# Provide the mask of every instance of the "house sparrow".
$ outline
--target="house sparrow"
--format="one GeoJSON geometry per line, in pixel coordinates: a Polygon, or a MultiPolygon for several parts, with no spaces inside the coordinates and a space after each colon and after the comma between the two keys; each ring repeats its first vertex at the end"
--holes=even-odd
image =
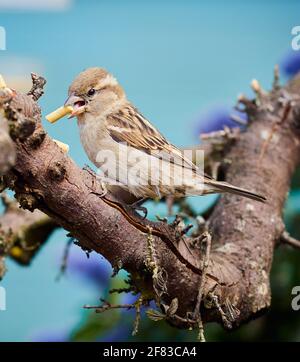
{"type": "Polygon", "coordinates": [[[112,75],[104,69],[95,67],[86,70],[79,74],[71,84],[65,106],[70,106],[73,110],[69,118],[77,117],[80,133],[81,142],[90,160],[98,167],[103,169],[105,154],[112,159],[105,164],[105,171],[107,188],[114,187],[116,183],[139,199],[167,197],[171,195],[176,198],[186,196],[228,192],[264,202],[265,198],[247,190],[229,184],[225,182],[220,182],[206,175],[175,146],[170,143],[127,99],[123,89],[112,75]],[[139,172],[132,172],[138,162],[139,172]],[[129,154],[134,153],[134,157],[123,157],[129,154]],[[151,164],[151,172],[149,172],[149,164],[151,164]],[[153,177],[156,182],[151,182],[153,177]]]}

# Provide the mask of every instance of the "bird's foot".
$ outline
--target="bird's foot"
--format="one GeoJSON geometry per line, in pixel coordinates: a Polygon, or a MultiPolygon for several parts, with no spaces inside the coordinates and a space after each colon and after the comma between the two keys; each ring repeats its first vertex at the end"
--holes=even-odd
{"type": "Polygon", "coordinates": [[[95,171],[87,164],[85,164],[83,168],[83,170],[87,171],[87,172],[96,177],[97,177],[97,175],[95,171]]]}
{"type": "Polygon", "coordinates": [[[129,208],[133,211],[139,211],[143,213],[144,214],[143,219],[145,219],[147,217],[148,213],[148,211],[146,207],[141,206],[141,204],[147,200],[147,198],[142,198],[131,204],[126,206],[129,208]]]}
{"type": "Polygon", "coordinates": [[[97,174],[94,170],[90,169],[92,168],[86,164],[85,164],[83,168],[83,170],[87,171],[87,172],[98,180],[99,180],[101,188],[102,188],[102,192],[101,193],[97,192],[93,192],[93,194],[94,194],[100,197],[100,198],[105,197],[108,192],[108,190],[105,182],[101,176],[97,174]]]}

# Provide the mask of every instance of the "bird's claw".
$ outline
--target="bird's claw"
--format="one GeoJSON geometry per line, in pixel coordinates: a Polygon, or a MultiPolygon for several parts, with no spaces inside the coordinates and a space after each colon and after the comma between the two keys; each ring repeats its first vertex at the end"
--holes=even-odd
{"type": "Polygon", "coordinates": [[[102,192],[101,193],[95,192],[92,193],[102,198],[105,197],[108,192],[108,190],[106,186],[106,184],[100,176],[86,164],[85,164],[83,168],[83,170],[87,171],[87,172],[98,180],[99,180],[101,188],[102,188],[102,192]]]}
{"type": "Polygon", "coordinates": [[[148,211],[146,207],[135,205],[137,206],[134,206],[130,205],[130,208],[134,211],[140,211],[145,214],[143,216],[143,217],[141,218],[146,219],[147,215],[148,215],[148,211]]]}
{"type": "Polygon", "coordinates": [[[145,199],[141,199],[137,201],[128,206],[132,211],[142,211],[140,212],[144,213],[143,219],[147,219],[146,218],[148,214],[148,211],[146,207],[140,205],[145,201],[145,199]]]}
{"type": "Polygon", "coordinates": [[[96,177],[97,176],[95,171],[87,164],[85,164],[83,168],[83,170],[87,171],[88,172],[92,175],[96,177]]]}

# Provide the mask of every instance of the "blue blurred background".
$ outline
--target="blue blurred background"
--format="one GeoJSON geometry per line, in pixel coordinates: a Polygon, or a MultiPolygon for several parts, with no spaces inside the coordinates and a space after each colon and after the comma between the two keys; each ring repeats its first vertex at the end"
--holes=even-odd
{"type": "MultiPolygon", "coordinates": [[[[229,0],[225,2],[220,0],[201,1],[157,0],[147,1],[129,0],[123,1],[43,0],[0,0],[0,26],[6,27],[7,51],[0,51],[0,70],[9,85],[20,90],[27,90],[30,86],[30,72],[40,73],[47,78],[46,92],[40,102],[44,115],[61,105],[66,98],[68,86],[77,73],[90,66],[103,66],[115,75],[126,90],[128,97],[171,141],[179,146],[191,145],[199,142],[199,133],[222,127],[229,122],[228,116],[238,93],[250,93],[248,85],[252,78],[257,78],[266,89],[271,86],[274,64],[280,64],[284,81],[300,67],[299,53],[291,50],[291,28],[300,24],[300,2],[296,0],[248,1],[229,0]]],[[[66,233],[61,230],[55,233],[29,267],[21,267],[11,261],[7,262],[8,271],[1,284],[7,289],[7,311],[0,313],[0,341],[61,340],[130,340],[132,314],[128,316],[123,314],[96,315],[81,308],[85,304],[97,303],[98,298],[107,294],[111,270],[109,264],[98,255],[92,255],[89,260],[77,246],[72,247],[69,267],[65,275],[58,283],[55,279],[58,273],[63,252],[67,240],[66,233]]],[[[81,166],[88,162],[80,143],[75,120],[65,120],[53,125],[43,123],[50,135],[70,145],[70,155],[81,166]]],[[[173,340],[194,339],[194,334],[188,335],[165,326],[158,331],[154,322],[146,322],[143,333],[148,339],[173,340]]],[[[200,210],[204,208],[211,202],[211,198],[193,198],[193,205],[200,210]]],[[[222,332],[216,327],[209,327],[212,339],[222,339],[222,332]]],[[[112,283],[121,284],[122,275],[112,283]]],[[[299,325],[293,337],[300,336],[299,325]]],[[[253,332],[245,332],[249,340],[253,332]]]]}

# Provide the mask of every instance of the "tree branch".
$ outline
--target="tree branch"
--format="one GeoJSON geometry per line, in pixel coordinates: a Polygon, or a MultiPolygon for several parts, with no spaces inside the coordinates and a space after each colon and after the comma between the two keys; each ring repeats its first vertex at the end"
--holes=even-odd
{"type": "MultiPolygon", "coordinates": [[[[3,113],[4,112],[0,112],[0,176],[6,173],[15,162],[15,148],[14,144],[9,135],[8,130],[8,125],[3,113]]],[[[11,99],[11,93],[5,88],[0,88],[0,107],[11,99]]]]}
{"type": "MultiPolygon", "coordinates": [[[[16,164],[6,176],[6,183],[15,191],[17,199],[22,207],[31,210],[38,208],[71,233],[83,248],[96,251],[108,259],[116,269],[123,268],[130,272],[137,288],[162,305],[170,305],[173,299],[179,299],[176,314],[169,313],[167,320],[175,326],[184,328],[197,325],[189,316],[193,313],[201,284],[201,315],[203,321],[215,321],[223,323],[226,328],[234,327],[255,316],[270,305],[271,296],[269,279],[274,247],[284,229],[282,211],[292,175],[300,160],[300,105],[299,101],[300,81],[298,77],[286,87],[274,90],[269,94],[259,92],[259,99],[251,101],[244,97],[240,99],[249,117],[249,126],[228,149],[226,155],[227,163],[226,180],[236,185],[250,189],[266,196],[268,200],[264,205],[233,195],[222,196],[210,216],[207,225],[212,238],[212,246],[205,281],[201,282],[201,275],[182,262],[161,237],[151,235],[152,247],[155,253],[155,265],[149,261],[148,237],[128,221],[124,214],[97,196],[102,193],[101,186],[92,174],[79,168],[51,139],[42,128],[40,110],[31,97],[17,94],[10,104],[12,110],[18,109],[19,114],[35,121],[35,131],[25,140],[16,134],[14,138],[17,154],[16,164]],[[289,113],[285,114],[287,101],[291,105],[289,113]],[[264,151],[260,158],[262,147],[264,151]]],[[[166,236],[189,262],[198,268],[204,256],[200,248],[195,245],[192,257],[187,252],[182,241],[175,237],[174,228],[163,223],[145,223],[149,226],[164,231],[166,236]]],[[[186,243],[195,241],[186,237],[186,243]]],[[[7,112],[8,122],[12,120],[7,112]]],[[[112,200],[117,200],[110,194],[112,200]]]]}
{"type": "Polygon", "coordinates": [[[17,262],[23,265],[28,265],[41,247],[45,242],[53,231],[58,225],[53,220],[43,213],[38,210],[31,212],[20,208],[17,202],[9,199],[6,195],[2,194],[1,197],[5,207],[5,211],[0,217],[0,260],[2,260],[2,269],[0,266],[0,279],[2,278],[5,272],[4,261],[4,256],[8,255],[17,262]]]}
{"type": "Polygon", "coordinates": [[[280,241],[281,243],[289,245],[295,248],[300,248],[300,241],[294,238],[285,230],[284,230],[280,237],[280,241]]]}

